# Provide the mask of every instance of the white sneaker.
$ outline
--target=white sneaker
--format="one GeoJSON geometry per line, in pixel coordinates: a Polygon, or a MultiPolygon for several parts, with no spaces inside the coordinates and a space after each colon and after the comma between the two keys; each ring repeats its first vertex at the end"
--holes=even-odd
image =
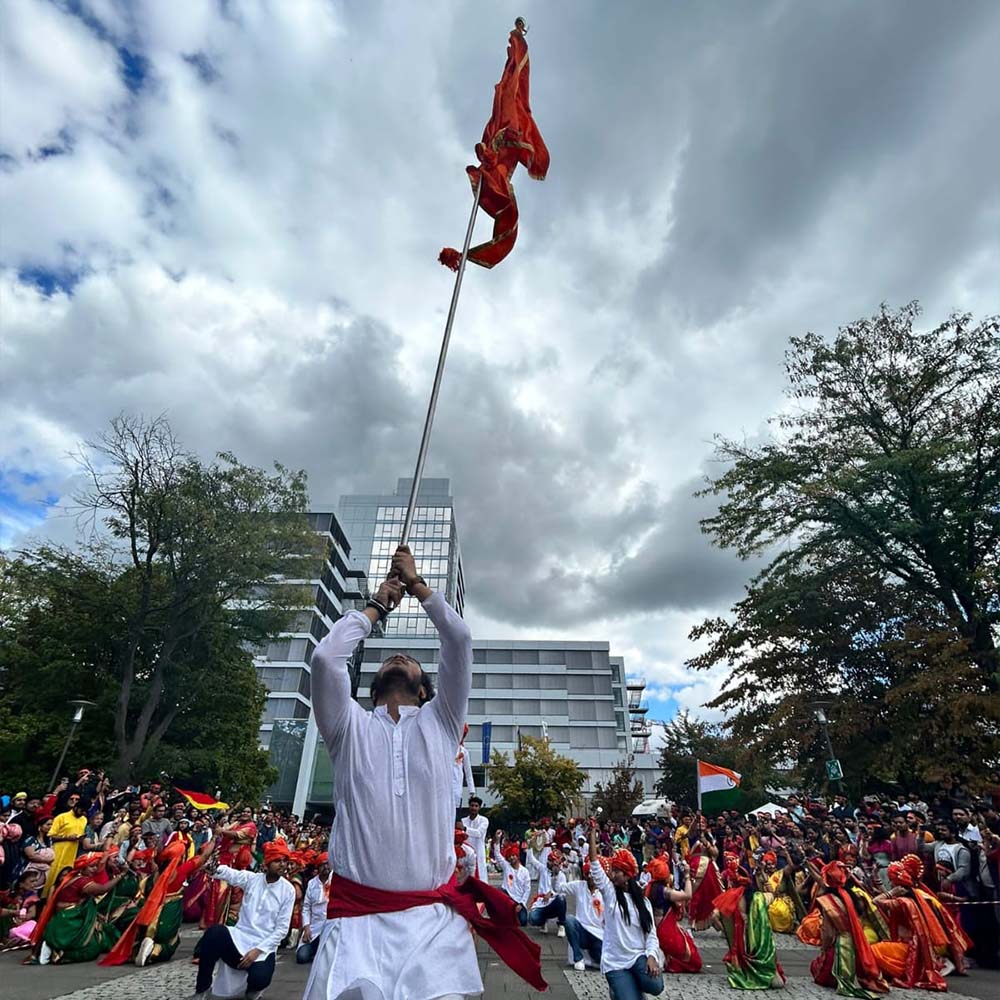
{"type": "Polygon", "coordinates": [[[540,930],[541,928],[541,933],[547,935],[548,933],[548,922],[546,922],[541,925],[540,930]]]}
{"type": "Polygon", "coordinates": [[[46,965],[50,963],[52,954],[52,950],[50,946],[43,941],[39,955],[39,965],[46,965]]]}
{"type": "Polygon", "coordinates": [[[585,962],[581,959],[581,960],[573,963],[574,970],[579,971],[585,971],[586,967],[585,962]]]}
{"type": "Polygon", "coordinates": [[[557,937],[561,938],[565,938],[566,934],[565,933],[565,928],[561,925],[559,925],[557,931],[557,937]]]}
{"type": "Polygon", "coordinates": [[[951,974],[955,971],[955,966],[951,960],[947,958],[943,958],[942,961],[943,962],[940,974],[945,977],[951,974]]]}
{"type": "Polygon", "coordinates": [[[134,964],[139,967],[144,967],[147,963],[152,953],[155,946],[154,940],[149,937],[144,937],[139,947],[134,964]]]}

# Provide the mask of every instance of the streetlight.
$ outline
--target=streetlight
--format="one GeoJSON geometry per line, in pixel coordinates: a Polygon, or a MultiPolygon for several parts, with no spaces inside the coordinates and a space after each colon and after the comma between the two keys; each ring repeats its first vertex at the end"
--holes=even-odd
{"type": "Polygon", "coordinates": [[[55,787],[72,739],[77,727],[82,720],[86,707],[93,707],[97,703],[81,699],[75,699],[67,702],[75,707],[67,739],[52,777],[49,791],[51,792],[55,787]]]}
{"type": "Polygon", "coordinates": [[[811,703],[814,716],[820,725],[826,746],[828,757],[826,768],[828,778],[836,782],[838,790],[842,790],[842,769],[834,751],[828,728],[828,717],[825,710],[831,703],[827,701],[816,701],[811,703]]]}

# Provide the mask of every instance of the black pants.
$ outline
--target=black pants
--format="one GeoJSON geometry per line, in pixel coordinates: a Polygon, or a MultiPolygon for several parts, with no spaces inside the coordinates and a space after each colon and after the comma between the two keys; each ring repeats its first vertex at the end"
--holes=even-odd
{"type": "MultiPolygon", "coordinates": [[[[210,989],[216,963],[220,960],[233,968],[238,968],[243,956],[234,945],[228,928],[221,925],[213,925],[206,930],[199,943],[199,962],[196,992],[201,993],[210,989]]],[[[247,970],[248,976],[247,991],[262,991],[271,983],[275,966],[275,955],[273,951],[267,958],[256,961],[247,970]]]]}

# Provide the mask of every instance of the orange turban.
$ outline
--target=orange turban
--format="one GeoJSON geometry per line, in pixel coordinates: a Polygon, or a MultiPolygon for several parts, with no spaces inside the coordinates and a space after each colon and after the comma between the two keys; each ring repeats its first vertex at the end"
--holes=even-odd
{"type": "Polygon", "coordinates": [[[762,860],[764,863],[777,864],[777,855],[772,851],[766,851],[762,856],[762,860]]]}
{"type": "Polygon", "coordinates": [[[173,859],[183,860],[186,855],[186,846],[181,839],[177,838],[166,845],[159,855],[158,862],[162,865],[169,864],[173,859]]]}
{"type": "Polygon", "coordinates": [[[502,854],[505,858],[510,859],[513,857],[520,859],[520,849],[517,843],[512,842],[506,845],[502,850],[502,854]]]}
{"type": "Polygon", "coordinates": [[[287,844],[281,840],[275,840],[265,844],[263,850],[265,864],[269,864],[273,861],[277,860],[281,858],[290,859],[292,856],[287,844]]]}
{"type": "Polygon", "coordinates": [[[911,853],[904,856],[900,862],[913,879],[914,884],[918,883],[921,879],[924,873],[924,863],[920,857],[911,853]]]}
{"type": "Polygon", "coordinates": [[[915,883],[913,876],[907,869],[903,862],[895,861],[888,865],[887,874],[892,885],[912,888],[915,883]]]}
{"type": "Polygon", "coordinates": [[[561,851],[557,849],[552,849],[549,854],[548,861],[553,862],[558,866],[562,865],[564,859],[561,851]]]}
{"type": "Polygon", "coordinates": [[[314,863],[318,866],[329,863],[328,852],[322,852],[317,855],[314,863]]]}
{"type": "Polygon", "coordinates": [[[833,861],[823,866],[821,873],[823,883],[830,888],[839,888],[845,886],[849,873],[847,868],[841,861],[833,861]]]}
{"type": "Polygon", "coordinates": [[[612,857],[610,863],[611,869],[623,872],[628,878],[634,878],[638,873],[638,866],[635,858],[631,851],[624,849],[619,849],[612,857]]]}
{"type": "Polygon", "coordinates": [[[454,846],[457,848],[464,844],[468,839],[468,834],[463,830],[458,830],[456,827],[454,834],[454,846]]]}
{"type": "Polygon", "coordinates": [[[74,863],[73,870],[78,871],[102,862],[105,858],[104,852],[89,852],[78,856],[74,863]]]}
{"type": "Polygon", "coordinates": [[[656,856],[649,861],[647,865],[647,871],[652,881],[656,882],[669,880],[671,873],[669,863],[665,857],[661,856],[656,856]]]}

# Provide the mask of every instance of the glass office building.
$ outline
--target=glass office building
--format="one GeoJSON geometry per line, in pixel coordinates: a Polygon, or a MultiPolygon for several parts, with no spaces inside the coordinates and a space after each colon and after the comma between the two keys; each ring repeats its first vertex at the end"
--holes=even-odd
{"type": "MultiPolygon", "coordinates": [[[[465,588],[460,547],[449,480],[423,478],[418,496],[409,541],[419,571],[431,589],[443,593],[450,604],[462,614],[464,608],[465,588]]],[[[399,479],[394,493],[383,495],[353,495],[341,497],[339,508],[340,519],[353,545],[356,561],[365,570],[373,588],[388,574],[392,555],[399,542],[413,479],[399,479]]],[[[435,630],[413,598],[407,597],[386,623],[386,635],[390,637],[405,636],[422,637],[435,635],[435,630]]]]}

